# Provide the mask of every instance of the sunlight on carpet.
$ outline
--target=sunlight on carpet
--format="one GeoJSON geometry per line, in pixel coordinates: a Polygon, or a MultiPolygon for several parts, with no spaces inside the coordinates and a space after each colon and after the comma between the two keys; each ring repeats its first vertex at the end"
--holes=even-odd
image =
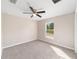
{"type": "Polygon", "coordinates": [[[56,53],[56,54],[64,59],[71,59],[64,51],[56,47],[52,46],[50,46],[56,53]]]}

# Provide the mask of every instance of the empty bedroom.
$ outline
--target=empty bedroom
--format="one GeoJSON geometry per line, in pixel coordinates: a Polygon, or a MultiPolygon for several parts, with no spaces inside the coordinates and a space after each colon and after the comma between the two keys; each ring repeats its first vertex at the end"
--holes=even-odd
{"type": "Polygon", "coordinates": [[[77,55],[76,40],[76,8],[76,0],[1,0],[1,33],[2,37],[1,40],[2,54],[1,59],[77,59],[77,55]]]}

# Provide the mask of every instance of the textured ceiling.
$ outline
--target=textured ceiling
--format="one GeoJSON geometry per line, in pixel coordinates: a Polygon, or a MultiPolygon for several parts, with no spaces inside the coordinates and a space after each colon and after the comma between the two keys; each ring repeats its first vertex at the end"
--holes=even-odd
{"type": "Polygon", "coordinates": [[[18,1],[14,4],[9,1],[11,0],[2,0],[2,13],[6,13],[18,16],[28,18],[35,20],[41,20],[53,17],[62,15],[74,12],[76,9],[76,0],[62,0],[59,2],[55,4],[51,1],[53,0],[16,0],[18,1]],[[43,17],[41,18],[40,18],[36,16],[32,18],[30,18],[31,14],[23,14],[22,12],[26,10],[27,11],[29,12],[30,11],[29,6],[27,3],[28,1],[32,7],[33,5],[34,8],[40,10],[38,9],[44,10],[47,12],[43,14],[39,14],[43,17]]]}

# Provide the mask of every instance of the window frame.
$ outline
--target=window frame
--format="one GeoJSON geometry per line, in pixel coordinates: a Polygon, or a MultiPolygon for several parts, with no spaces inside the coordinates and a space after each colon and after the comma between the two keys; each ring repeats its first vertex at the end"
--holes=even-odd
{"type": "Polygon", "coordinates": [[[54,39],[54,33],[53,36],[48,36],[46,33],[47,28],[47,24],[54,23],[53,21],[48,21],[50,22],[45,22],[45,30],[44,28],[45,34],[45,38],[54,39]]]}

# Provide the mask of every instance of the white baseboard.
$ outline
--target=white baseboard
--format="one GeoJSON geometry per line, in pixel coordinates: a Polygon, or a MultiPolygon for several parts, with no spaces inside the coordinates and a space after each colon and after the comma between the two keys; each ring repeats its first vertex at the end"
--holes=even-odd
{"type": "Polygon", "coordinates": [[[27,43],[35,40],[29,40],[31,41],[23,42],[22,42],[14,44],[4,47],[1,48],[3,49],[11,47],[18,45],[25,43],[27,43]]]}
{"type": "Polygon", "coordinates": [[[73,50],[75,49],[67,46],[63,46],[59,44],[55,43],[52,43],[45,40],[42,40],[38,39],[41,41],[47,42],[47,43],[59,46],[65,48],[73,50]]]}

